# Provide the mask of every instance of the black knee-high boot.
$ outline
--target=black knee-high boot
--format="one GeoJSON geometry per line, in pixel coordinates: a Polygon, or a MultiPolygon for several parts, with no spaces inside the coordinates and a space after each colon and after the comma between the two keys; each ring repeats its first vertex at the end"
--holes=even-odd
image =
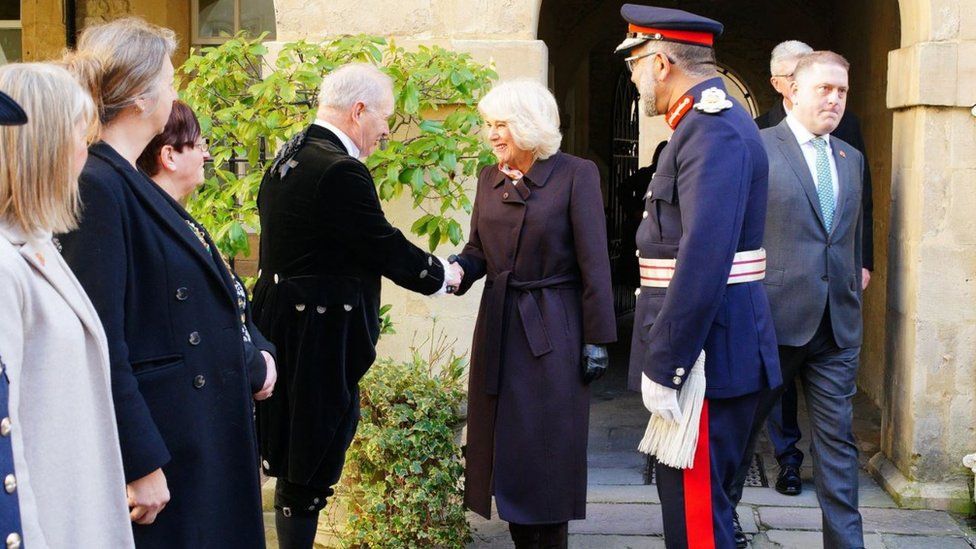
{"type": "Polygon", "coordinates": [[[539,526],[539,543],[538,547],[541,549],[567,549],[568,545],[568,522],[559,523],[539,526]]]}
{"type": "Polygon", "coordinates": [[[539,549],[540,532],[536,525],[525,525],[514,523],[509,523],[509,528],[511,537],[515,545],[516,549],[539,549]]]}
{"type": "Polygon", "coordinates": [[[285,516],[281,509],[276,509],[275,516],[276,528],[280,549],[312,549],[315,536],[317,531],[318,511],[310,512],[299,512],[292,510],[289,516],[285,516]]]}

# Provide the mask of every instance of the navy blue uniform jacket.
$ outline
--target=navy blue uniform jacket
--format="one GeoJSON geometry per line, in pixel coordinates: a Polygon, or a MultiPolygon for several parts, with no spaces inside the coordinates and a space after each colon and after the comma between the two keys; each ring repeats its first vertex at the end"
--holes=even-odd
{"type": "Polygon", "coordinates": [[[130,482],[162,467],[170,490],[171,500],[151,526],[134,525],[136,546],[161,548],[264,547],[264,540],[252,395],[264,384],[266,369],[260,350],[274,351],[251,322],[249,309],[242,320],[231,276],[220,259],[209,253],[187,223],[190,217],[171,197],[104,142],[93,145],[80,180],[83,213],[79,229],[60,237],[64,256],[91,299],[104,326],[109,346],[112,389],[126,481],[130,482]],[[247,329],[251,342],[245,343],[241,329],[247,329]]]}
{"type": "MultiPolygon", "coordinates": [[[[636,306],[628,386],[639,391],[642,373],[663,386],[679,389],[703,348],[706,354],[707,398],[728,398],[752,393],[781,383],[775,335],[768,300],[761,281],[727,285],[735,252],[759,249],[762,244],[767,202],[768,161],[757,127],[745,110],[733,100],[733,107],[712,114],[691,109],[677,123],[672,138],[662,152],[646,196],[646,215],[638,229],[636,241],[640,258],[676,259],[676,267],[669,288],[641,287],[636,306]]],[[[707,88],[725,89],[720,77],[701,82],[686,93],[696,104],[707,88]]]]}

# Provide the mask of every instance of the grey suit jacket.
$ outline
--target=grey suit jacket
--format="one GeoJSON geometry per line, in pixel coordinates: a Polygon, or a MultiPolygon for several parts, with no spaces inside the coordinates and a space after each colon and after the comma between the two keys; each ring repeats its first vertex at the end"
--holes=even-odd
{"type": "Polygon", "coordinates": [[[832,136],[830,142],[838,174],[838,195],[832,230],[827,233],[814,181],[799,144],[784,119],[779,125],[760,131],[769,161],[769,188],[764,247],[767,252],[767,273],[764,281],[772,310],[778,345],[801,346],[812,340],[828,304],[835,341],[842,348],[858,346],[862,343],[861,289],[862,247],[862,212],[861,208],[863,157],[854,147],[832,136]]]}

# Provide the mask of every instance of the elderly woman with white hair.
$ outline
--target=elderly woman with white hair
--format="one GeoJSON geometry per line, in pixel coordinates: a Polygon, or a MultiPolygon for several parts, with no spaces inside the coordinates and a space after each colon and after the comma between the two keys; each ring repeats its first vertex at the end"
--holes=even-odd
{"type": "Polygon", "coordinates": [[[465,500],[468,507],[488,518],[493,493],[500,517],[508,522],[515,547],[566,547],[568,520],[585,519],[589,383],[604,373],[608,360],[604,345],[616,339],[605,221],[599,174],[593,162],[557,151],[561,140],[558,111],[554,97],[545,87],[531,81],[514,81],[497,85],[478,103],[498,165],[487,166],[479,175],[469,240],[462,253],[455,258],[466,274],[457,294],[464,294],[476,279],[487,277],[474,336],[470,377],[465,500]]]}

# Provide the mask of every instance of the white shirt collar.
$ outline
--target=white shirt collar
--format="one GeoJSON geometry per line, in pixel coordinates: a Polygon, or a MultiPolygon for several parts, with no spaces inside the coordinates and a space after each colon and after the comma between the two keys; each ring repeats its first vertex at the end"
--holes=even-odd
{"type": "MultiPolygon", "coordinates": [[[[804,127],[791,113],[788,113],[786,117],[787,124],[793,133],[798,142],[801,146],[805,145],[817,136],[804,127]]],[[[827,144],[829,150],[830,143],[829,134],[825,134],[821,136],[827,144]]]]}
{"type": "Polygon", "coordinates": [[[338,137],[348,153],[351,156],[358,159],[360,158],[360,150],[348,135],[334,125],[322,119],[316,119],[314,124],[324,128],[334,133],[338,137]]]}

